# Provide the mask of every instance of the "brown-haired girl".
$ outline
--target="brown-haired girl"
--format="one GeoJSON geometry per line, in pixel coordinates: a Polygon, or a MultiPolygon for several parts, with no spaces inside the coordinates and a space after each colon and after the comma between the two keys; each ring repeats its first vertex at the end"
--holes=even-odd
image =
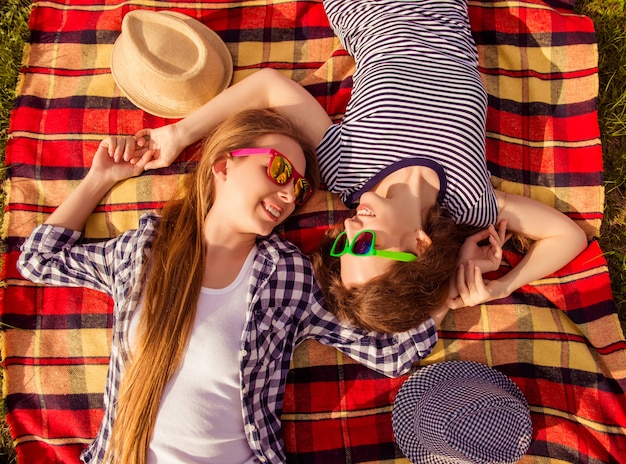
{"type": "Polygon", "coordinates": [[[197,166],[186,180],[181,196],[167,204],[161,215],[150,213],[141,218],[138,227],[106,242],[82,243],[80,230],[102,197],[118,182],[141,173],[145,163],[122,161],[137,154],[135,137],[111,137],[101,142],[86,178],[24,243],[17,268],[31,281],[55,285],[83,286],[107,293],[114,301],[113,341],[105,391],[103,421],[94,442],[82,453],[82,461],[127,464],[168,462],[285,463],[279,417],[286,378],[295,346],[307,338],[334,346],[373,369],[391,376],[407,372],[415,359],[427,355],[436,341],[436,329],[431,322],[398,337],[375,336],[344,325],[323,308],[323,296],[315,281],[310,263],[295,246],[271,232],[311,195],[320,180],[311,144],[282,115],[268,109],[239,112],[222,124],[205,140],[197,166]]]}

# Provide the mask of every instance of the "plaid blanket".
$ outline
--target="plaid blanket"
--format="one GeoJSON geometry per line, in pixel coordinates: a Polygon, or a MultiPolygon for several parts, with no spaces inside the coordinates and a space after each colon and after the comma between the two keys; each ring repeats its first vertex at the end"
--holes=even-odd
{"type": "MultiPolygon", "coordinates": [[[[111,133],[133,133],[141,127],[156,127],[169,122],[137,110],[116,88],[109,72],[109,57],[124,14],[135,8],[172,9],[199,19],[221,35],[234,57],[236,82],[261,67],[272,66],[304,85],[337,121],[341,118],[350,94],[353,62],[330,31],[320,0],[204,2],[148,0],[36,0],[13,114],[6,159],[9,170],[3,278],[6,285],[0,289],[3,328],[2,345],[7,419],[16,442],[19,462],[73,463],[95,434],[102,415],[102,395],[110,345],[111,303],[104,295],[88,290],[36,286],[22,279],[15,267],[21,242],[66,196],[84,175],[99,140],[111,133]]],[[[421,365],[456,359],[475,360],[495,367],[514,379],[529,400],[534,428],[533,441],[524,463],[626,463],[626,345],[613,305],[606,265],[596,241],[602,217],[603,200],[601,151],[595,103],[598,87],[594,30],[590,19],[573,14],[570,3],[557,0],[470,1],[470,13],[489,99],[487,136],[488,164],[497,188],[534,197],[570,215],[592,239],[587,250],[561,271],[524,287],[504,300],[451,313],[444,322],[435,351],[421,365]]],[[[393,440],[391,414],[394,396],[405,378],[383,378],[329,348],[310,342],[298,348],[289,377],[283,411],[285,444],[291,461],[305,463],[406,462],[393,440]]],[[[135,226],[141,213],[159,208],[175,190],[191,152],[185,152],[173,166],[124,182],[111,191],[90,218],[85,231],[87,240],[107,238],[135,226]]],[[[308,252],[314,250],[327,227],[348,214],[329,192],[320,192],[301,214],[286,223],[281,232],[308,252]]],[[[502,273],[521,258],[513,251],[507,251],[502,273]]]]}

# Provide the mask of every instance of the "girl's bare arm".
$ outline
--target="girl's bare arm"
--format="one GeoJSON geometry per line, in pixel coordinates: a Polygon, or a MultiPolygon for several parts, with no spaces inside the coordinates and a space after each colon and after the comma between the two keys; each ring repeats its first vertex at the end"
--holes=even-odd
{"type": "Polygon", "coordinates": [[[94,156],[90,170],[85,177],[63,202],[47,219],[45,223],[81,232],[87,219],[108,191],[119,181],[141,174],[144,166],[140,163],[134,165],[125,161],[115,162],[114,157],[116,153],[120,156],[125,152],[132,154],[135,148],[135,137],[109,137],[101,142],[94,156]]]}
{"type": "Polygon", "coordinates": [[[499,209],[498,221],[506,220],[508,230],[535,240],[530,249],[519,263],[500,279],[486,282],[482,280],[482,273],[470,260],[459,267],[456,284],[460,297],[453,301],[451,307],[455,308],[474,305],[507,296],[525,284],[544,277],[560,269],[584,250],[587,245],[587,239],[583,230],[565,215],[557,210],[542,203],[522,196],[496,191],[499,209]]]}
{"type": "Polygon", "coordinates": [[[173,124],[155,129],[143,129],[136,134],[140,145],[149,148],[143,159],[146,169],[158,168],[170,165],[185,147],[197,141],[223,121],[241,111],[249,109],[271,108],[277,111],[297,125],[316,147],[332,122],[324,109],[310,93],[300,85],[273,69],[267,68],[255,73],[228,88],[189,116],[173,124]]]}

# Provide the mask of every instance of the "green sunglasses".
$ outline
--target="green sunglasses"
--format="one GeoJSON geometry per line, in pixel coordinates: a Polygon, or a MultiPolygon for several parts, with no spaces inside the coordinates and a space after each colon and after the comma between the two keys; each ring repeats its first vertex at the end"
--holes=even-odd
{"type": "Polygon", "coordinates": [[[341,232],[335,240],[330,252],[331,257],[339,257],[347,253],[356,256],[376,256],[388,259],[405,262],[412,262],[417,260],[417,256],[410,253],[393,251],[377,250],[374,247],[376,239],[376,233],[371,230],[363,230],[356,235],[350,244],[346,232],[341,232]]]}

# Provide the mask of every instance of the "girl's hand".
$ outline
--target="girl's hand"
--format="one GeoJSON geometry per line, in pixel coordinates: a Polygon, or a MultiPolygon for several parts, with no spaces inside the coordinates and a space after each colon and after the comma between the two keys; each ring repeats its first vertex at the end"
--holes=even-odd
{"type": "Polygon", "coordinates": [[[172,163],[185,148],[179,141],[181,138],[175,123],[155,129],[143,129],[137,132],[136,136],[137,140],[137,146],[146,150],[140,159],[134,158],[124,153],[124,159],[133,163],[141,164],[145,170],[160,168],[170,166],[172,163]]]}
{"type": "Polygon", "coordinates": [[[511,236],[511,234],[506,232],[507,221],[504,220],[497,224],[497,229],[492,225],[485,229],[467,238],[460,249],[457,261],[458,265],[466,263],[471,260],[475,265],[479,267],[481,272],[484,273],[499,269],[502,257],[502,247],[511,236]],[[485,245],[480,245],[480,242],[488,239],[489,243],[485,245]]]}
{"type": "Polygon", "coordinates": [[[490,301],[508,296],[510,293],[505,289],[503,284],[499,280],[487,281],[484,280],[480,269],[475,263],[469,260],[466,264],[462,264],[458,267],[457,272],[455,289],[458,294],[456,297],[451,297],[448,301],[449,307],[452,309],[475,306],[490,301]]]}
{"type": "Polygon", "coordinates": [[[143,153],[143,149],[137,149],[135,137],[129,136],[112,136],[101,141],[92,161],[90,173],[98,175],[102,180],[106,180],[113,185],[119,181],[142,174],[143,168],[143,163],[137,161],[134,163],[123,160],[127,155],[131,159],[140,160],[143,153]]]}

